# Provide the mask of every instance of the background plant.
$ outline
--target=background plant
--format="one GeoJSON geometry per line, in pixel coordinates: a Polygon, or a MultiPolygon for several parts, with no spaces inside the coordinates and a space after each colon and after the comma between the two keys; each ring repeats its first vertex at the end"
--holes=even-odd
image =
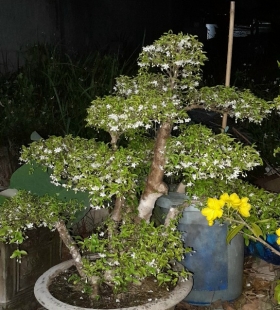
{"type": "Polygon", "coordinates": [[[98,52],[86,55],[64,54],[62,46],[53,46],[46,44],[37,44],[26,49],[23,53],[25,64],[16,72],[6,74],[0,77],[0,109],[1,113],[0,130],[0,137],[3,142],[9,140],[16,144],[25,144],[30,141],[30,134],[35,130],[45,137],[49,135],[79,134],[83,136],[91,136],[95,133],[85,126],[86,110],[91,100],[112,91],[115,77],[120,74],[133,72],[133,55],[124,62],[117,54],[102,54],[98,52]]]}

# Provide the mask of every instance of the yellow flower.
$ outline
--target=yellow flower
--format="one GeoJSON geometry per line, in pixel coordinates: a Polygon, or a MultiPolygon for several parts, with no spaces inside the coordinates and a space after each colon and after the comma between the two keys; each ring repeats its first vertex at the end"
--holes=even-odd
{"type": "Polygon", "coordinates": [[[229,195],[226,193],[225,193],[220,196],[220,200],[224,201],[228,206],[233,208],[236,209],[238,208],[241,202],[239,196],[235,193],[234,193],[230,195],[229,195]]]}
{"type": "Polygon", "coordinates": [[[249,217],[250,215],[249,210],[250,212],[251,206],[248,202],[249,199],[246,197],[242,197],[240,201],[240,204],[238,208],[239,213],[244,217],[249,217]]]}
{"type": "Polygon", "coordinates": [[[216,218],[221,218],[223,214],[223,212],[222,207],[224,206],[224,202],[215,198],[208,198],[207,203],[207,207],[201,210],[202,216],[203,214],[206,218],[208,222],[209,226],[212,226],[216,218]]]}
{"type": "Polygon", "coordinates": [[[276,236],[277,234],[278,238],[276,241],[279,246],[280,244],[280,229],[279,227],[276,231],[276,236]]]}
{"type": "Polygon", "coordinates": [[[223,200],[219,200],[216,198],[208,198],[207,202],[207,206],[210,208],[214,209],[215,210],[223,208],[225,203],[223,200]]]}
{"type": "Polygon", "coordinates": [[[229,200],[229,196],[228,193],[225,193],[220,196],[220,200],[223,200],[226,204],[229,200]]]}

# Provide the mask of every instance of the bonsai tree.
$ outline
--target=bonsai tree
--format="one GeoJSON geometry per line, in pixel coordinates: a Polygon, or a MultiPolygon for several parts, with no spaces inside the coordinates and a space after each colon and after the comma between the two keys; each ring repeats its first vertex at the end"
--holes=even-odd
{"type": "MultiPolygon", "coordinates": [[[[184,184],[188,196],[193,200],[199,194],[203,204],[209,196],[208,187],[212,195],[225,193],[225,189],[244,191],[245,185],[238,186],[238,178],[262,162],[258,152],[252,146],[245,146],[223,131],[219,135],[202,125],[193,123],[187,112],[196,109],[201,109],[224,113],[241,120],[249,117],[249,121],[260,123],[276,106],[256,97],[248,90],[241,91],[234,88],[219,86],[211,88],[206,87],[200,88],[201,76],[201,68],[206,60],[201,43],[193,36],[168,32],[150,45],[143,48],[138,60],[139,70],[135,77],[121,76],[117,78],[113,94],[93,100],[87,111],[87,126],[93,127],[98,131],[106,131],[110,136],[110,144],[96,139],[85,139],[69,135],[62,137],[53,136],[33,142],[22,150],[21,160],[32,165],[39,165],[50,171],[50,182],[70,190],[88,192],[92,209],[110,208],[110,219],[105,231],[101,227],[99,232],[77,243],[69,233],[67,225],[82,206],[74,201],[64,202],[52,196],[37,197],[30,193],[21,191],[5,204],[1,213],[1,234],[3,239],[12,242],[21,243],[28,229],[37,226],[44,225],[57,230],[73,257],[76,266],[82,278],[86,278],[95,286],[101,280],[112,283],[117,287],[122,288],[130,283],[139,281],[149,274],[156,276],[160,283],[178,281],[179,276],[187,277],[186,271],[173,271],[169,262],[181,259],[185,251],[176,228],[179,210],[171,208],[163,225],[157,227],[150,221],[156,200],[169,192],[165,179],[172,177],[184,184]],[[83,251],[95,252],[97,261],[93,264],[80,256],[83,251]],[[213,184],[218,181],[220,185],[216,189],[213,184]],[[91,275],[98,275],[98,279],[91,275]]],[[[211,225],[216,218],[221,218],[220,213],[210,216],[205,210],[211,225]]],[[[18,248],[13,256],[19,258],[25,253],[18,248]]],[[[248,226],[244,226],[238,230],[246,230],[248,226]]]]}

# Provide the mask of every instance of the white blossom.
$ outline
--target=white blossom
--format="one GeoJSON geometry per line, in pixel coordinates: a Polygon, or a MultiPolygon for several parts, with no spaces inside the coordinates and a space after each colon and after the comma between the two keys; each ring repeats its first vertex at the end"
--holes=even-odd
{"type": "Polygon", "coordinates": [[[58,153],[62,151],[62,148],[60,147],[58,147],[53,150],[55,151],[53,152],[58,153]]]}

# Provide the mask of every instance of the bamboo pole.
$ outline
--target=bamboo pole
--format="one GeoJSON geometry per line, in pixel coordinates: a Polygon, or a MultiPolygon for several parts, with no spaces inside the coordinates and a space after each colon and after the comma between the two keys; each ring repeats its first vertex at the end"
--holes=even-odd
{"type": "MultiPolygon", "coordinates": [[[[228,47],[227,60],[226,73],[225,86],[229,87],[230,85],[231,68],[232,62],[232,58],[233,38],[234,26],[235,6],[235,1],[231,1],[230,6],[230,15],[229,28],[228,47]]],[[[224,113],[223,116],[222,125],[222,129],[225,130],[227,125],[227,113],[224,113]]]]}

